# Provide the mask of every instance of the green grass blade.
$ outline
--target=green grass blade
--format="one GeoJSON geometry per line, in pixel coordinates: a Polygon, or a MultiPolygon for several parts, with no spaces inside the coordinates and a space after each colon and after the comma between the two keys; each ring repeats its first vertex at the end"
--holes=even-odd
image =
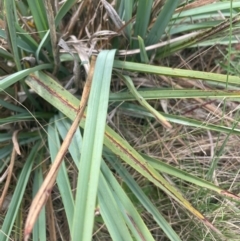
{"type": "Polygon", "coordinates": [[[102,51],[99,55],[96,62],[88,106],[85,128],[84,133],[80,164],[79,171],[79,175],[76,194],[75,211],[73,223],[73,229],[72,240],[91,241],[94,216],[94,209],[96,198],[102,151],[104,133],[109,95],[109,91],[113,64],[115,54],[115,50],[111,51],[102,51]]]}
{"type": "Polygon", "coordinates": [[[40,71],[39,71],[31,75],[26,78],[26,82],[29,86],[33,88],[35,92],[45,99],[60,111],[72,120],[74,120],[79,104],[79,100],[75,97],[68,91],[46,74],[40,71]]]}
{"type": "Polygon", "coordinates": [[[18,179],[17,185],[14,192],[6,215],[5,216],[4,222],[1,228],[0,236],[0,240],[3,241],[7,241],[9,236],[10,236],[17,213],[21,204],[23,196],[25,192],[25,190],[32,168],[33,163],[38,153],[38,149],[41,143],[37,142],[32,149],[25,163],[20,175],[18,179]]]}
{"type": "MultiPolygon", "coordinates": [[[[176,115],[167,114],[165,113],[161,113],[166,119],[172,123],[176,123],[179,124],[198,128],[207,130],[216,131],[222,133],[229,133],[233,134],[240,135],[240,129],[234,129],[231,127],[224,126],[211,124],[196,120],[176,115]]],[[[122,110],[126,113],[135,117],[143,118],[146,117],[154,118],[154,116],[143,108],[139,106],[131,104],[122,104],[120,108],[122,110]]]]}
{"type": "Polygon", "coordinates": [[[10,42],[12,50],[14,57],[14,59],[17,69],[20,70],[22,69],[21,66],[19,53],[17,43],[17,36],[15,27],[16,17],[15,10],[16,12],[15,5],[15,1],[13,0],[5,0],[4,3],[4,11],[6,15],[7,24],[8,28],[9,38],[10,36],[10,42]]]}
{"type": "Polygon", "coordinates": [[[13,74],[8,76],[0,81],[0,92],[18,81],[19,81],[23,78],[36,71],[46,69],[50,69],[54,66],[51,64],[43,64],[35,67],[19,71],[13,74]]]}
{"type": "Polygon", "coordinates": [[[135,87],[132,80],[129,76],[124,76],[123,74],[122,78],[129,90],[139,103],[144,107],[151,113],[152,113],[156,120],[165,126],[165,127],[170,128],[171,128],[171,125],[167,122],[166,118],[157,111],[149,104],[148,103],[138,92],[135,87]]]}
{"type": "Polygon", "coordinates": [[[41,39],[43,38],[45,34],[48,29],[48,25],[46,13],[44,5],[44,1],[40,0],[34,0],[36,1],[28,0],[28,5],[34,20],[34,22],[36,26],[36,28],[41,39]]]}
{"type": "MultiPolygon", "coordinates": [[[[142,241],[143,240],[154,241],[154,240],[149,230],[146,226],[141,217],[134,206],[134,205],[128,197],[125,192],[117,181],[108,167],[105,162],[102,161],[101,168],[102,173],[110,188],[118,206],[118,208],[121,212],[121,214],[124,218],[130,230],[134,237],[134,240],[142,241]]],[[[99,185],[99,189],[100,187],[102,185],[99,185]]],[[[100,209],[101,211],[101,207],[100,205],[100,209]]]]}
{"type": "Polygon", "coordinates": [[[145,41],[145,45],[148,46],[156,43],[159,42],[159,41],[165,30],[174,12],[180,1],[178,0],[173,1],[171,0],[167,0],[162,10],[158,16],[154,24],[147,37],[145,41]]]}
{"type": "MultiPolygon", "coordinates": [[[[124,20],[126,24],[129,20],[131,20],[132,16],[133,8],[133,0],[124,0],[124,20]]],[[[130,41],[131,41],[131,38],[132,24],[130,23],[126,26],[125,31],[127,36],[130,41]]]]}
{"type": "MultiPolygon", "coordinates": [[[[201,16],[207,13],[215,13],[218,11],[224,11],[222,12],[225,13],[229,13],[230,3],[229,1],[224,1],[226,2],[218,2],[210,4],[207,4],[204,6],[199,7],[183,11],[179,13],[177,13],[173,15],[173,19],[179,19],[187,17],[193,18],[192,17],[195,15],[201,16]],[[223,10],[228,10],[226,11],[223,10]]],[[[237,1],[233,1],[232,3],[232,7],[235,8],[240,8],[240,2],[237,1]]],[[[207,16],[209,16],[208,14],[207,16]]]]}
{"type": "Polygon", "coordinates": [[[112,238],[112,240],[117,241],[129,240],[129,241],[133,240],[127,228],[120,211],[107,182],[104,177],[102,173],[100,173],[98,189],[98,198],[101,210],[101,215],[105,223],[112,238]]]}
{"type": "Polygon", "coordinates": [[[18,25],[16,25],[16,29],[19,33],[21,35],[21,39],[19,38],[17,39],[17,43],[19,48],[22,49],[27,52],[33,53],[37,50],[38,44],[31,36],[28,32],[23,29],[18,25]]]}
{"type": "Polygon", "coordinates": [[[143,155],[143,156],[147,162],[148,162],[156,169],[162,173],[162,172],[174,176],[191,183],[201,187],[206,188],[215,192],[219,194],[220,195],[227,197],[232,197],[238,199],[240,198],[238,196],[223,189],[217,186],[210,182],[196,176],[194,176],[184,171],[165,163],[165,162],[158,160],[155,159],[146,155],[143,155]]]}
{"type": "MultiPolygon", "coordinates": [[[[39,136],[40,133],[39,132],[35,132],[27,133],[29,132],[23,133],[25,132],[21,132],[19,133],[18,134],[18,140],[21,141],[21,140],[34,138],[38,136],[39,136]]],[[[11,141],[12,137],[13,134],[10,132],[8,133],[1,133],[0,138],[0,142],[11,141]]]]}
{"type": "Polygon", "coordinates": [[[228,83],[230,84],[234,84],[239,85],[240,81],[240,77],[239,76],[235,76],[211,73],[198,71],[187,70],[181,69],[171,68],[160,66],[149,65],[138,63],[123,61],[115,60],[114,63],[114,67],[120,69],[120,70],[124,69],[125,70],[141,72],[168,76],[177,77],[183,77],[196,79],[209,80],[221,83],[226,83],[227,77],[228,79],[228,83]]]}
{"type": "MultiPolygon", "coordinates": [[[[66,213],[68,225],[71,233],[72,229],[72,225],[74,213],[74,202],[70,184],[70,182],[68,177],[66,165],[65,165],[64,161],[63,161],[59,169],[57,177],[57,182],[58,188],[60,192],[62,201],[64,206],[64,209],[66,213]]],[[[49,150],[52,162],[54,161],[60,148],[60,141],[58,132],[56,126],[52,124],[49,124],[48,129],[48,142],[49,150]]],[[[50,123],[53,122],[53,118],[52,120],[51,118],[50,123]]],[[[61,128],[61,125],[59,124],[58,128],[61,128]]],[[[56,117],[55,120],[56,122],[56,117]]]]}
{"type": "Polygon", "coordinates": [[[64,3],[61,7],[59,11],[56,16],[55,20],[55,24],[57,27],[63,18],[68,12],[71,8],[78,0],[69,0],[65,2],[64,3]]]}
{"type": "MultiPolygon", "coordinates": [[[[82,137],[81,133],[79,129],[77,129],[73,137],[68,149],[71,156],[74,162],[77,167],[79,166],[80,156],[80,152],[82,144],[82,137]]],[[[59,115],[55,116],[55,124],[57,128],[62,139],[64,140],[66,136],[68,131],[70,128],[72,124],[67,118],[60,113],[59,115]]]]}
{"type": "MultiPolygon", "coordinates": [[[[143,39],[145,38],[147,31],[151,14],[152,4],[153,4],[153,0],[147,0],[143,1],[138,1],[138,4],[136,16],[136,21],[134,27],[134,36],[135,38],[139,36],[143,39]]],[[[132,49],[137,49],[138,47],[139,49],[137,40],[133,40],[132,43],[132,49]]]]}
{"type": "Polygon", "coordinates": [[[140,51],[140,56],[142,64],[143,63],[147,63],[145,64],[149,63],[149,59],[147,55],[146,48],[145,50],[145,45],[143,39],[139,36],[138,35],[138,39],[140,51]]]}
{"type": "Polygon", "coordinates": [[[1,106],[9,110],[19,113],[26,113],[27,111],[25,109],[18,106],[12,104],[8,102],[1,99],[0,100],[0,106],[1,106]]]}
{"type": "Polygon", "coordinates": [[[36,120],[38,118],[51,118],[53,114],[52,113],[40,112],[34,113],[34,115],[28,112],[24,113],[16,114],[16,115],[4,118],[0,118],[0,124],[9,124],[15,122],[36,120]]]}
{"type": "Polygon", "coordinates": [[[126,169],[120,162],[118,158],[113,154],[108,151],[103,153],[105,154],[104,155],[107,160],[108,160],[110,165],[115,169],[122,178],[122,179],[128,186],[136,197],[142,204],[148,212],[152,215],[154,219],[162,229],[171,241],[182,241],[179,237],[169,224],[150,200],[129,173],[126,169]]]}
{"type": "MultiPolygon", "coordinates": [[[[17,46],[21,49],[27,52],[31,52],[30,53],[34,52],[34,48],[33,48],[28,44],[28,40],[27,42],[22,39],[21,38],[17,37],[16,42],[17,46]]],[[[0,37],[1,37],[6,40],[7,40],[7,38],[5,30],[0,29],[0,37]]],[[[13,58],[13,55],[7,52],[6,54],[5,54],[7,58],[13,58]]],[[[21,29],[17,24],[16,27],[17,31],[21,31],[22,34],[23,30],[19,30],[21,29]]],[[[24,38],[25,40],[25,37],[24,38]]]]}
{"type": "MultiPolygon", "coordinates": [[[[139,153],[133,148],[124,140],[116,133],[110,128],[106,127],[106,132],[105,136],[104,143],[111,151],[117,155],[128,164],[131,166],[142,175],[161,189],[191,212],[195,216],[199,218],[199,219],[203,221],[205,220],[204,216],[195,209],[193,207],[177,190],[173,187],[158,173],[156,171],[152,166],[146,163],[145,159],[141,157],[139,153]]],[[[210,225],[209,223],[206,225],[210,225]]]]}
{"type": "MultiPolygon", "coordinates": [[[[180,99],[185,98],[183,99],[190,98],[205,98],[218,99],[227,98],[231,100],[240,101],[240,91],[238,90],[208,90],[186,89],[169,89],[165,88],[161,89],[143,88],[145,89],[138,89],[138,92],[140,96],[147,100],[168,99],[178,98],[180,99]]],[[[114,93],[110,93],[110,101],[131,101],[135,100],[135,98],[133,94],[129,92],[125,91],[125,92],[114,93]]]]}

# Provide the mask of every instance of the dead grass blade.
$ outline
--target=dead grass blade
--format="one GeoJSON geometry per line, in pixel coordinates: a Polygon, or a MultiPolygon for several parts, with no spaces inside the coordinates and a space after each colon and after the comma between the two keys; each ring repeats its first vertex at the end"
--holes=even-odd
{"type": "Polygon", "coordinates": [[[14,131],[12,139],[13,145],[13,149],[12,151],[10,164],[7,170],[8,175],[7,178],[6,182],[4,186],[0,200],[0,211],[2,208],[2,206],[4,202],[4,200],[6,196],[7,192],[11,179],[13,169],[15,160],[16,158],[16,154],[21,155],[20,149],[19,146],[17,139],[17,135],[19,131],[19,130],[15,131],[14,131]]]}
{"type": "Polygon", "coordinates": [[[15,131],[14,131],[12,139],[15,151],[16,151],[18,155],[22,155],[21,154],[18,141],[17,139],[17,135],[19,131],[19,130],[15,131]]]}
{"type": "Polygon", "coordinates": [[[4,200],[6,196],[8,189],[11,179],[13,169],[16,156],[16,151],[14,147],[13,148],[11,158],[10,164],[8,168],[8,174],[6,182],[4,186],[4,188],[1,195],[0,202],[0,209],[1,211],[4,201],[4,200]]]}

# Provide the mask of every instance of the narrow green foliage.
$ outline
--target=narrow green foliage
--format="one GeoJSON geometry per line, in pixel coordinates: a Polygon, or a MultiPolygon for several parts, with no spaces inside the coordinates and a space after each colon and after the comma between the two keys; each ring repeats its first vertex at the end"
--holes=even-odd
{"type": "Polygon", "coordinates": [[[114,198],[112,191],[102,173],[101,172],[99,180],[98,197],[101,209],[101,214],[108,228],[112,238],[117,241],[125,240],[129,240],[131,241],[133,240],[125,223],[118,206],[116,201],[114,198]],[[118,218],[115,217],[117,216],[118,218]]]}
{"type": "MultiPolygon", "coordinates": [[[[133,2],[135,1],[131,0],[124,0],[124,8],[125,10],[124,15],[124,19],[125,23],[127,23],[131,20],[132,16],[133,8],[133,2]]],[[[132,23],[129,23],[126,27],[125,29],[128,39],[131,40],[132,23]]]]}
{"type": "Polygon", "coordinates": [[[24,195],[26,186],[28,182],[29,177],[31,173],[33,163],[37,155],[39,147],[39,142],[37,142],[32,149],[27,158],[23,168],[19,177],[12,197],[11,200],[7,213],[5,217],[4,222],[1,228],[0,237],[0,241],[5,241],[9,240],[8,237],[10,237],[14,222],[16,217],[24,195]]]}
{"type": "Polygon", "coordinates": [[[5,89],[18,81],[32,73],[39,70],[52,68],[52,65],[50,64],[43,64],[35,67],[19,71],[9,76],[8,76],[0,81],[0,91],[4,90],[5,89]]]}
{"type": "MultiPolygon", "coordinates": [[[[74,215],[74,204],[72,192],[69,179],[67,173],[67,169],[64,161],[63,161],[60,167],[57,178],[57,183],[63,203],[66,214],[69,227],[71,234],[71,230],[73,223],[72,223],[74,215]]],[[[58,133],[58,130],[62,132],[63,131],[59,130],[63,128],[62,123],[56,122],[57,123],[57,127],[51,123],[48,127],[48,140],[49,150],[52,163],[55,159],[57,155],[58,151],[60,147],[60,141],[58,133]]],[[[54,123],[53,119],[51,119],[50,122],[54,123]]]]}
{"type": "Polygon", "coordinates": [[[145,41],[145,45],[148,46],[157,43],[160,39],[164,32],[171,18],[174,11],[178,5],[179,4],[179,0],[171,1],[173,0],[167,0],[163,8],[157,18],[145,41]]]}
{"type": "MultiPolygon", "coordinates": [[[[40,187],[46,172],[56,156],[78,112],[83,88],[88,74],[88,67],[91,56],[96,54],[97,58],[91,92],[87,107],[60,168],[52,195],[55,227],[65,227],[57,230],[55,239],[88,241],[93,240],[168,240],[174,241],[211,240],[238,240],[239,230],[236,224],[240,211],[233,202],[240,199],[236,194],[239,165],[237,161],[237,139],[240,134],[238,106],[240,95],[238,28],[240,21],[239,13],[240,1],[184,1],[176,0],[156,1],[150,0],[82,1],[75,0],[61,1],[27,0],[23,1],[5,0],[0,5],[3,14],[0,19],[1,56],[0,67],[0,175],[4,185],[4,174],[9,164],[11,153],[19,144],[22,155],[16,158],[13,177],[8,192],[12,194],[9,208],[1,219],[0,240],[22,240],[25,214],[29,208],[30,197],[34,196],[40,187]],[[63,38],[69,50],[57,48],[58,38],[63,38]],[[83,69],[72,85],[70,80],[75,74],[75,66],[83,69]],[[31,56],[36,59],[34,66],[21,62],[31,56]],[[20,130],[16,136],[15,130],[20,130]]],[[[49,240],[51,232],[47,232],[47,217],[44,208],[35,225],[31,240],[49,240]]]]}
{"type": "Polygon", "coordinates": [[[28,5],[32,14],[34,21],[35,26],[36,24],[36,28],[38,32],[38,33],[41,38],[42,39],[45,34],[45,33],[48,29],[48,25],[46,13],[44,5],[44,1],[40,0],[36,0],[34,1],[28,0],[28,5]]]}
{"type": "Polygon", "coordinates": [[[149,59],[147,55],[146,48],[145,50],[145,45],[143,40],[139,35],[138,37],[139,46],[140,50],[140,54],[141,62],[147,64],[149,63],[149,59]]]}
{"type": "Polygon", "coordinates": [[[13,0],[5,0],[4,3],[4,11],[6,15],[7,24],[7,28],[8,34],[10,39],[7,39],[10,41],[12,52],[14,56],[14,60],[18,71],[22,70],[21,69],[20,57],[18,48],[17,43],[17,37],[15,25],[17,21],[16,18],[16,14],[15,1],[13,0]]]}
{"type": "Polygon", "coordinates": [[[87,115],[83,140],[82,150],[79,170],[79,174],[76,195],[75,209],[72,232],[72,240],[90,241],[92,236],[92,232],[94,216],[94,210],[96,198],[100,168],[102,150],[107,110],[109,92],[112,69],[115,54],[115,50],[110,51],[102,51],[98,57],[96,63],[89,100],[87,115]]]}
{"type": "MultiPolygon", "coordinates": [[[[148,26],[149,24],[151,13],[152,8],[153,0],[147,0],[143,1],[138,1],[138,4],[136,16],[136,22],[134,26],[134,37],[137,38],[138,36],[144,39],[146,35],[148,26]]],[[[138,48],[138,44],[137,39],[133,39],[132,43],[132,47],[133,49],[138,48]]]]}
{"type": "Polygon", "coordinates": [[[149,213],[151,213],[155,220],[159,225],[171,241],[181,241],[179,237],[157,209],[150,200],[144,193],[143,191],[136,182],[130,174],[120,162],[116,156],[112,154],[108,151],[106,152],[105,150],[104,155],[109,162],[114,168],[126,183],[133,193],[142,204],[149,213]]]}
{"type": "MultiPolygon", "coordinates": [[[[128,197],[111,172],[107,165],[103,162],[102,162],[101,166],[101,170],[103,175],[106,180],[109,187],[117,204],[119,212],[120,211],[121,212],[119,216],[122,216],[127,224],[133,235],[135,239],[140,241],[143,240],[154,241],[153,237],[140,216],[133,204],[128,197]]],[[[101,210],[101,203],[99,199],[100,207],[101,210]]],[[[99,189],[100,188],[105,188],[100,185],[99,189]]],[[[111,206],[110,202],[108,206],[108,207],[111,206]]]]}

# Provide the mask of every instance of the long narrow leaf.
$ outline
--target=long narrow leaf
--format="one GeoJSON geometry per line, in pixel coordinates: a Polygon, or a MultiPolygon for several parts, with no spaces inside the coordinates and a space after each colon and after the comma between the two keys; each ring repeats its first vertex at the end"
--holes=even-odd
{"type": "Polygon", "coordinates": [[[5,217],[4,222],[1,228],[0,237],[0,241],[5,241],[9,240],[8,237],[10,236],[16,216],[22,201],[23,195],[24,195],[26,186],[31,172],[33,163],[36,156],[38,152],[39,144],[39,142],[37,142],[32,149],[26,161],[19,177],[18,180],[16,187],[11,200],[8,211],[5,217]]]}
{"type": "Polygon", "coordinates": [[[206,72],[188,70],[172,68],[161,66],[156,66],[143,64],[124,61],[115,60],[114,63],[114,67],[116,68],[123,69],[131,71],[134,71],[148,73],[163,75],[175,77],[184,77],[196,79],[209,80],[218,82],[222,83],[226,83],[227,77],[228,79],[228,83],[231,84],[235,84],[239,85],[240,81],[240,77],[238,76],[229,76],[221,74],[210,73],[206,72]]]}
{"type": "Polygon", "coordinates": [[[169,224],[164,218],[158,210],[153,204],[130,174],[126,169],[120,162],[117,157],[117,156],[113,155],[109,150],[104,152],[104,155],[106,159],[107,159],[109,163],[118,173],[131,190],[136,197],[142,204],[145,208],[153,217],[158,224],[171,241],[181,241],[177,234],[176,233],[169,224]]]}
{"type": "MultiPolygon", "coordinates": [[[[137,9],[136,20],[134,27],[134,36],[136,37],[140,36],[143,40],[145,38],[149,22],[151,14],[152,4],[153,4],[153,0],[147,0],[143,1],[138,1],[138,5],[137,9]]],[[[132,42],[132,48],[134,49],[138,48],[138,43],[136,40],[132,42]]]]}
{"type": "MultiPolygon", "coordinates": [[[[200,16],[204,14],[212,12],[213,13],[217,12],[218,11],[223,11],[224,14],[224,10],[229,10],[230,6],[230,5],[229,1],[222,2],[220,1],[221,2],[216,2],[211,4],[207,4],[207,5],[183,11],[180,12],[173,15],[173,19],[178,18],[191,17],[194,15],[198,15],[200,16]]],[[[239,8],[240,6],[240,2],[238,1],[233,1],[232,4],[232,8],[239,8]]],[[[226,12],[229,13],[229,11],[226,12]]]]}
{"type": "Polygon", "coordinates": [[[25,77],[34,72],[38,70],[47,69],[52,68],[52,64],[43,64],[35,67],[19,71],[9,76],[8,76],[0,81],[0,92],[8,87],[13,84],[25,77]]]}
{"type": "Polygon", "coordinates": [[[162,124],[167,128],[171,128],[172,127],[170,123],[168,122],[164,116],[163,116],[157,111],[143,98],[142,97],[138,92],[134,86],[132,79],[128,76],[122,76],[122,78],[130,91],[139,103],[144,107],[151,113],[152,113],[156,120],[162,124]]]}
{"type": "Polygon", "coordinates": [[[232,193],[217,186],[210,182],[196,176],[194,176],[184,171],[165,163],[165,162],[158,160],[155,159],[145,155],[143,155],[145,159],[148,162],[156,169],[160,171],[162,173],[166,173],[172,175],[181,179],[189,182],[201,187],[206,188],[210,190],[214,191],[221,195],[226,197],[230,197],[240,200],[240,198],[239,196],[232,193]]]}
{"type": "Polygon", "coordinates": [[[46,13],[44,6],[44,2],[42,0],[38,0],[32,1],[33,0],[28,0],[28,5],[32,14],[33,18],[34,18],[34,22],[36,26],[36,28],[41,38],[42,39],[45,34],[45,30],[46,32],[48,28],[48,26],[47,20],[46,13]]]}
{"type": "MultiPolygon", "coordinates": [[[[73,137],[68,149],[71,156],[74,162],[77,167],[79,166],[80,157],[80,153],[82,144],[82,136],[79,129],[77,129],[73,137]]],[[[67,119],[65,117],[62,113],[59,113],[59,115],[55,116],[55,124],[60,135],[63,140],[64,140],[70,127],[71,127],[71,122],[67,119]]]]}
{"type": "Polygon", "coordinates": [[[121,214],[124,218],[135,239],[139,241],[146,240],[150,241],[154,241],[154,240],[151,234],[133,204],[128,197],[108,167],[104,161],[102,161],[101,168],[102,173],[110,188],[118,206],[118,209],[121,210],[121,214]]]}
{"type": "Polygon", "coordinates": [[[96,62],[90,95],[86,121],[84,134],[79,171],[79,175],[76,194],[75,214],[74,215],[72,240],[89,241],[91,240],[92,234],[94,215],[94,209],[96,198],[102,151],[104,133],[109,95],[109,91],[113,64],[115,54],[115,50],[110,51],[102,51],[99,55],[96,62]]]}
{"type": "MultiPolygon", "coordinates": [[[[195,127],[208,130],[220,132],[224,133],[228,133],[240,135],[240,129],[238,128],[234,128],[222,125],[218,125],[206,123],[193,119],[180,116],[173,115],[171,114],[161,113],[166,119],[172,123],[175,123],[188,126],[195,127]]],[[[150,112],[139,106],[131,104],[125,104],[121,105],[120,110],[124,111],[127,114],[132,115],[132,116],[141,118],[146,117],[154,118],[154,117],[150,112]]]]}
{"type": "MultiPolygon", "coordinates": [[[[133,6],[133,0],[124,0],[124,6],[125,4],[124,9],[125,9],[124,18],[125,23],[126,23],[132,18],[132,14],[133,10],[132,12],[133,6]]],[[[129,40],[131,41],[131,36],[132,24],[130,23],[126,26],[126,30],[125,31],[129,40]]]]}
{"type": "Polygon", "coordinates": [[[13,0],[5,0],[4,3],[4,10],[6,14],[6,17],[8,29],[12,51],[14,56],[14,60],[16,64],[17,69],[20,70],[21,70],[20,56],[19,55],[17,44],[17,36],[15,26],[16,19],[15,10],[15,1],[13,0]]]}
{"type": "MultiPolygon", "coordinates": [[[[233,99],[236,101],[240,101],[240,91],[238,90],[207,90],[185,89],[155,89],[150,88],[146,89],[138,89],[138,93],[146,100],[167,99],[179,98],[183,99],[190,98],[205,98],[218,99],[227,98],[232,100],[233,99]]],[[[117,93],[110,93],[110,101],[131,101],[135,100],[135,99],[134,95],[128,92],[121,92],[117,93]]]]}
{"type": "Polygon", "coordinates": [[[107,183],[103,176],[101,172],[99,180],[98,197],[100,205],[101,210],[101,214],[108,228],[110,234],[112,238],[112,240],[117,241],[129,240],[129,241],[133,240],[127,228],[120,211],[115,200],[107,183]]]}
{"type": "Polygon", "coordinates": [[[173,1],[171,0],[167,0],[161,12],[157,18],[157,19],[149,33],[146,40],[145,41],[145,45],[148,46],[156,43],[159,41],[165,30],[165,29],[169,23],[169,21],[171,18],[174,11],[178,5],[180,1],[178,0],[173,1]]]}
{"type": "MultiPolygon", "coordinates": [[[[57,178],[57,183],[62,199],[67,218],[68,223],[70,231],[71,233],[72,224],[74,213],[74,204],[73,197],[69,180],[67,173],[67,170],[64,162],[62,162],[61,166],[60,166],[57,178]]],[[[57,130],[55,126],[50,124],[48,127],[48,140],[49,150],[52,162],[54,161],[60,148],[60,143],[59,136],[57,130]]],[[[50,123],[52,119],[51,118],[50,123]]]]}

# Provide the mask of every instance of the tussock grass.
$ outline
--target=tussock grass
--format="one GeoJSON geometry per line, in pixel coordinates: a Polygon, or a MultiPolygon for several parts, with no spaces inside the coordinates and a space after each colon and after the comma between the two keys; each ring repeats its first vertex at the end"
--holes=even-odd
{"type": "Polygon", "coordinates": [[[6,195],[0,197],[9,208],[2,208],[0,219],[0,240],[27,240],[28,236],[33,240],[187,240],[238,240],[239,234],[239,150],[239,69],[239,48],[238,31],[240,19],[238,12],[240,5],[239,1],[156,1],[78,1],[70,0],[51,5],[49,1],[17,1],[1,1],[0,30],[1,43],[0,54],[0,154],[1,192],[6,189],[6,195]],[[59,168],[57,177],[51,178],[42,194],[48,202],[37,203],[44,207],[35,221],[29,211],[38,209],[33,200],[43,184],[62,143],[76,116],[89,71],[92,55],[97,56],[97,60],[87,109],[59,168]],[[14,170],[8,173],[10,182],[3,176],[11,162],[14,170]],[[63,39],[61,47],[57,43],[63,39]],[[21,152],[17,156],[18,145],[21,152]],[[57,184],[51,188],[50,182],[57,184]],[[79,73],[74,70],[79,66],[79,73]]]}

